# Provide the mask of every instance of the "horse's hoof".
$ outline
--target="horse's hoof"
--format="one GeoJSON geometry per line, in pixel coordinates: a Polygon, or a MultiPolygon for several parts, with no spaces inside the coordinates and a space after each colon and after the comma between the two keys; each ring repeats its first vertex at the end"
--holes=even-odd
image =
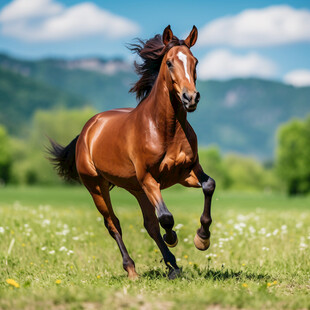
{"type": "Polygon", "coordinates": [[[169,280],[173,280],[181,276],[181,270],[179,269],[170,269],[168,276],[169,280]]]}
{"type": "Polygon", "coordinates": [[[206,239],[203,239],[196,233],[194,240],[195,247],[199,250],[202,251],[204,251],[208,249],[210,245],[210,238],[206,239]]]}
{"type": "Polygon", "coordinates": [[[167,240],[166,241],[167,236],[168,235],[164,234],[163,238],[167,246],[171,248],[175,247],[178,243],[178,240],[177,235],[175,231],[172,231],[173,239],[171,242],[169,239],[169,244],[167,240]]]}
{"type": "Polygon", "coordinates": [[[136,273],[129,273],[128,275],[128,279],[132,280],[130,281],[135,281],[139,279],[139,275],[136,273]]]}

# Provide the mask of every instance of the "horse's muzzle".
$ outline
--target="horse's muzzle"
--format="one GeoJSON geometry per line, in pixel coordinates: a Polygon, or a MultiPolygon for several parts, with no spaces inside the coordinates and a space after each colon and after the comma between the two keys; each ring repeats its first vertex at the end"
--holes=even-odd
{"type": "Polygon", "coordinates": [[[189,92],[185,91],[183,91],[181,99],[184,107],[187,112],[193,112],[196,110],[198,103],[200,99],[200,94],[199,92],[195,92],[191,94],[189,92]]]}

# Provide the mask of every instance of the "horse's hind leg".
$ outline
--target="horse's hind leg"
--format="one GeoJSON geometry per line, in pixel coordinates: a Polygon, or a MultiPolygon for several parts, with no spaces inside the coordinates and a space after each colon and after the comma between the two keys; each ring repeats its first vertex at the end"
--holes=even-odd
{"type": "Polygon", "coordinates": [[[90,193],[98,210],[103,216],[105,225],[108,230],[110,234],[116,241],[122,256],[123,260],[123,268],[128,272],[128,276],[130,279],[134,279],[138,277],[138,274],[136,273],[135,266],[134,262],[129,255],[125,245],[122,238],[122,233],[119,221],[114,212],[112,208],[109,192],[109,183],[100,177],[92,177],[90,180],[84,177],[82,180],[85,186],[86,186],[90,193]]]}
{"type": "Polygon", "coordinates": [[[159,223],[155,213],[155,210],[145,193],[137,192],[130,192],[135,196],[139,203],[143,214],[144,221],[144,225],[149,234],[156,243],[160,250],[163,256],[165,263],[169,269],[169,279],[173,279],[179,275],[180,270],[176,263],[176,260],[173,254],[171,253],[162,237],[160,231],[159,223]]]}

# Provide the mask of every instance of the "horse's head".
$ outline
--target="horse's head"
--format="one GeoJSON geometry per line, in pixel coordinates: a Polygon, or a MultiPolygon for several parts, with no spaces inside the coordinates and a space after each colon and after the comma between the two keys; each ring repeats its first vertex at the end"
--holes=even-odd
{"type": "MultiPolygon", "coordinates": [[[[196,68],[198,61],[191,52],[190,49],[196,42],[198,34],[197,28],[194,26],[188,37],[183,41],[181,41],[183,44],[170,48],[163,59],[162,67],[164,65],[165,78],[169,92],[174,94],[178,100],[184,107],[186,111],[191,112],[195,111],[200,98],[200,94],[196,89],[196,68]]],[[[162,38],[163,42],[166,46],[173,40],[173,33],[169,26],[164,29],[162,38]]]]}

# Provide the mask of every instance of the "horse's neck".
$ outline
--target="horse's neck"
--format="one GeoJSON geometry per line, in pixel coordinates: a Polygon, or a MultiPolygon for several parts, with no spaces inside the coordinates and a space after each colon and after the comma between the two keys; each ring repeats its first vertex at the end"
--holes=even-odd
{"type": "Polygon", "coordinates": [[[186,113],[184,109],[180,108],[180,104],[174,96],[171,96],[162,78],[158,78],[152,90],[147,99],[146,103],[146,107],[149,111],[149,115],[153,122],[161,133],[164,136],[169,139],[173,139],[173,138],[176,133],[179,126],[185,128],[187,120],[186,119],[186,113]]]}

